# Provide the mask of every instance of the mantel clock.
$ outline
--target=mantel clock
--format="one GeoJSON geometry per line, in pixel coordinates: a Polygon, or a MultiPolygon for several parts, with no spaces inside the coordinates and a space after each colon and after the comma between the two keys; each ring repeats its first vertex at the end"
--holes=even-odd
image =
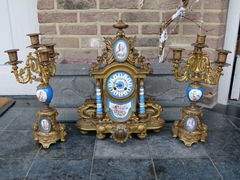
{"type": "Polygon", "coordinates": [[[89,131],[96,131],[96,135],[98,139],[104,139],[109,132],[112,138],[118,143],[124,143],[130,138],[132,133],[136,133],[139,138],[144,139],[147,135],[147,130],[153,130],[156,132],[160,132],[161,128],[164,126],[165,122],[160,116],[162,113],[162,107],[154,102],[154,100],[150,98],[145,98],[144,93],[144,79],[148,74],[152,73],[152,69],[150,63],[144,63],[145,59],[143,56],[139,56],[138,51],[133,47],[137,37],[126,37],[123,29],[129,27],[120,20],[117,24],[112,26],[118,30],[115,38],[107,37],[103,39],[106,46],[103,50],[102,56],[97,56],[97,62],[93,62],[89,72],[96,80],[96,99],[87,99],[85,103],[78,108],[78,113],[81,118],[77,123],[77,126],[82,134],[85,134],[89,131]]]}

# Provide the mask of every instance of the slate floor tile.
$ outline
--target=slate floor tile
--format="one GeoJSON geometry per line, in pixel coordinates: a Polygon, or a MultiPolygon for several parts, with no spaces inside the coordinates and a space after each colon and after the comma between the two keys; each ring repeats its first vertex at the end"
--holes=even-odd
{"type": "Polygon", "coordinates": [[[229,106],[218,104],[216,105],[212,108],[203,108],[209,111],[216,112],[220,114],[224,114],[229,116],[236,117],[240,118],[240,107],[233,106],[229,106]]]}
{"type": "Polygon", "coordinates": [[[1,146],[0,154],[0,158],[34,158],[36,155],[38,151],[41,146],[37,143],[34,141],[32,131],[25,131],[27,130],[19,131],[8,131],[6,130],[0,134],[0,148],[1,146]]]}
{"type": "Polygon", "coordinates": [[[221,180],[221,176],[220,176],[210,160],[206,158],[199,158],[195,157],[197,158],[182,159],[184,158],[174,159],[176,158],[170,159],[153,159],[154,164],[156,171],[157,179],[160,180],[221,180]]]}
{"type": "Polygon", "coordinates": [[[90,175],[92,159],[81,159],[83,160],[69,159],[65,160],[61,159],[37,159],[32,166],[30,171],[27,175],[26,180],[78,180],[86,180],[90,179],[90,175]]]}
{"type": "Polygon", "coordinates": [[[10,113],[5,113],[1,115],[3,116],[0,116],[0,130],[2,130],[6,128],[7,128],[7,125],[8,127],[20,113],[22,110],[21,108],[18,112],[18,110],[13,111],[10,113]]]}
{"type": "Polygon", "coordinates": [[[214,158],[212,159],[214,164],[215,164],[219,172],[223,178],[225,180],[239,180],[240,178],[240,157],[217,157],[219,158],[214,158]]]}
{"type": "Polygon", "coordinates": [[[17,116],[6,129],[9,130],[32,130],[32,127],[35,123],[37,119],[37,118],[36,114],[39,109],[37,108],[23,108],[19,113],[17,116]]]}
{"type": "Polygon", "coordinates": [[[208,131],[208,135],[205,143],[203,143],[204,148],[210,157],[229,156],[240,156],[240,132],[237,130],[225,130],[223,131],[208,131]]]}
{"type": "Polygon", "coordinates": [[[207,124],[208,130],[221,130],[230,129],[234,129],[236,128],[229,120],[226,115],[217,113],[215,112],[203,110],[203,116],[201,118],[201,123],[207,124]]]}
{"type": "Polygon", "coordinates": [[[123,158],[119,159],[106,158],[102,159],[96,159],[94,160],[92,173],[91,179],[94,180],[154,180],[156,179],[153,167],[153,165],[150,159],[131,159],[123,158]]]}
{"type": "Polygon", "coordinates": [[[0,179],[3,180],[20,180],[24,179],[24,178],[28,171],[32,163],[33,159],[8,159],[0,158],[0,179]]]}
{"type": "Polygon", "coordinates": [[[142,140],[137,138],[138,137],[134,137],[130,139],[125,143],[121,144],[116,143],[114,140],[108,137],[103,140],[96,140],[95,153],[95,158],[141,158],[150,158],[149,149],[147,143],[147,138],[142,140]]]}
{"type": "Polygon", "coordinates": [[[238,128],[240,128],[240,118],[231,117],[227,116],[227,120],[228,118],[230,122],[233,123],[234,126],[238,128]]]}
{"type": "Polygon", "coordinates": [[[163,131],[158,134],[150,134],[147,139],[151,153],[154,158],[190,158],[203,157],[207,157],[207,154],[202,145],[201,142],[194,144],[190,147],[186,147],[182,141],[181,141],[177,138],[173,138],[172,136],[172,132],[170,131],[163,131]]]}
{"type": "Polygon", "coordinates": [[[89,135],[81,135],[80,132],[72,131],[67,131],[66,141],[65,142],[59,141],[58,140],[56,144],[51,144],[49,148],[47,149],[42,148],[37,157],[38,158],[52,159],[67,158],[77,159],[88,158],[92,158],[93,156],[95,140],[95,136],[91,134],[89,135]]]}
{"type": "Polygon", "coordinates": [[[18,107],[22,108],[25,107],[29,108],[34,107],[38,107],[39,109],[43,107],[43,104],[37,100],[37,97],[36,99],[34,95],[32,98],[15,98],[16,101],[14,105],[10,110],[14,109],[15,108],[20,108],[18,107]]]}
{"type": "Polygon", "coordinates": [[[205,143],[198,142],[190,147],[186,147],[183,142],[176,138],[172,138],[172,134],[173,122],[167,122],[160,133],[155,133],[151,130],[147,131],[147,137],[142,140],[135,135],[124,144],[118,144],[108,136],[102,140],[97,140],[95,131],[90,131],[87,135],[82,135],[77,127],[75,122],[65,123],[67,133],[66,142],[59,141],[55,144],[50,145],[49,149],[43,149],[42,145],[33,140],[32,125],[37,121],[36,112],[43,107],[36,99],[16,100],[16,104],[6,111],[0,118],[0,180],[17,179],[35,180],[42,179],[62,179],[66,180],[70,179],[97,180],[136,180],[149,180],[164,179],[179,180],[183,179],[190,180],[212,180],[238,180],[240,176],[239,172],[240,166],[240,107],[217,105],[213,109],[203,108],[203,116],[200,120],[208,126],[206,141],[205,143]]]}

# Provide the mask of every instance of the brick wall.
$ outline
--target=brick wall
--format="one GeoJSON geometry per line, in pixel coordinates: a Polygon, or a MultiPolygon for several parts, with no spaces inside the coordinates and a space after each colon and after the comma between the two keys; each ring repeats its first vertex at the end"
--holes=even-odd
{"type": "MultiPolygon", "coordinates": [[[[137,36],[136,48],[139,50],[140,54],[148,58],[157,58],[158,52],[159,29],[162,21],[169,18],[178,6],[181,5],[181,0],[145,0],[143,8],[140,6],[141,0],[53,0],[38,0],[38,16],[40,27],[40,31],[43,43],[53,42],[56,43],[56,51],[60,53],[60,57],[67,58],[80,58],[95,59],[97,55],[101,55],[101,51],[104,46],[103,41],[103,37],[114,36],[117,31],[111,27],[121,18],[130,27],[125,30],[126,36],[137,36]]],[[[173,31],[166,44],[166,52],[168,47],[173,46],[180,46],[186,48],[184,55],[186,58],[188,53],[192,50],[191,43],[194,42],[198,33],[207,35],[206,43],[210,48],[206,50],[211,58],[215,59],[216,54],[213,49],[222,48],[225,28],[226,15],[228,4],[228,0],[199,0],[199,2],[194,4],[191,10],[187,10],[186,17],[193,19],[200,24],[203,28],[208,30],[213,29],[213,30],[206,32],[187,19],[183,19],[173,31]]],[[[169,31],[177,24],[173,22],[169,29],[169,31]]],[[[190,0],[190,5],[196,1],[190,0]]]]}

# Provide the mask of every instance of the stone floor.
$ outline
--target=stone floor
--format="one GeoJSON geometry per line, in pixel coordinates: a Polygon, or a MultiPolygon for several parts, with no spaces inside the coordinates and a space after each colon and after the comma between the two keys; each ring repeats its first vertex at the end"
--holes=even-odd
{"type": "Polygon", "coordinates": [[[51,145],[49,149],[43,149],[41,145],[37,143],[33,140],[32,127],[36,119],[36,113],[42,104],[32,99],[17,99],[15,104],[6,112],[0,118],[0,179],[6,180],[19,179],[35,180],[44,179],[56,179],[111,180],[150,180],[161,179],[165,180],[169,179],[174,180],[196,180],[211,179],[216,180],[220,179],[231,180],[240,179],[240,107],[217,105],[211,109],[203,109],[204,116],[200,119],[208,126],[208,135],[204,144],[200,142],[189,147],[185,147],[182,141],[172,138],[172,130],[173,122],[168,122],[160,133],[156,133],[149,131],[146,139],[141,140],[134,136],[124,144],[117,144],[109,137],[103,140],[96,139],[94,131],[86,135],[82,135],[76,127],[74,123],[66,123],[67,131],[67,137],[66,142],[61,142],[51,145]]]}

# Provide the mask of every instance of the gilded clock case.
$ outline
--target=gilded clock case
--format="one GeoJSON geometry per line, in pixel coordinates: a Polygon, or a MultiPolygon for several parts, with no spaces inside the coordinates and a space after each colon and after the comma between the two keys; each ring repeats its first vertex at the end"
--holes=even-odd
{"type": "Polygon", "coordinates": [[[155,103],[153,99],[144,96],[144,80],[148,74],[152,73],[152,69],[150,64],[145,62],[145,57],[139,55],[138,50],[134,49],[134,44],[136,41],[136,37],[126,37],[123,29],[127,28],[128,26],[120,20],[117,24],[112,26],[117,29],[116,37],[105,37],[103,42],[107,45],[103,50],[102,55],[97,57],[97,62],[92,63],[92,66],[88,73],[96,79],[96,99],[90,98],[85,101],[78,109],[78,113],[81,118],[77,121],[77,126],[82,134],[85,134],[89,131],[96,131],[96,135],[98,139],[104,139],[107,134],[111,134],[110,137],[114,139],[117,143],[123,143],[130,139],[135,132],[139,138],[143,139],[147,137],[147,130],[153,130],[159,133],[166,122],[160,117],[162,113],[162,107],[158,104],[155,103]],[[126,96],[119,98],[108,92],[108,87],[107,80],[113,73],[117,73],[120,72],[124,72],[130,75],[132,78],[134,86],[131,92],[126,96]],[[120,113],[128,108],[128,117],[120,119],[112,115],[116,104],[120,110],[116,113],[120,113]],[[113,106],[109,106],[110,102],[114,105],[113,106]],[[117,52],[121,50],[121,54],[117,52]],[[131,105],[127,104],[131,101],[131,105]]]}

